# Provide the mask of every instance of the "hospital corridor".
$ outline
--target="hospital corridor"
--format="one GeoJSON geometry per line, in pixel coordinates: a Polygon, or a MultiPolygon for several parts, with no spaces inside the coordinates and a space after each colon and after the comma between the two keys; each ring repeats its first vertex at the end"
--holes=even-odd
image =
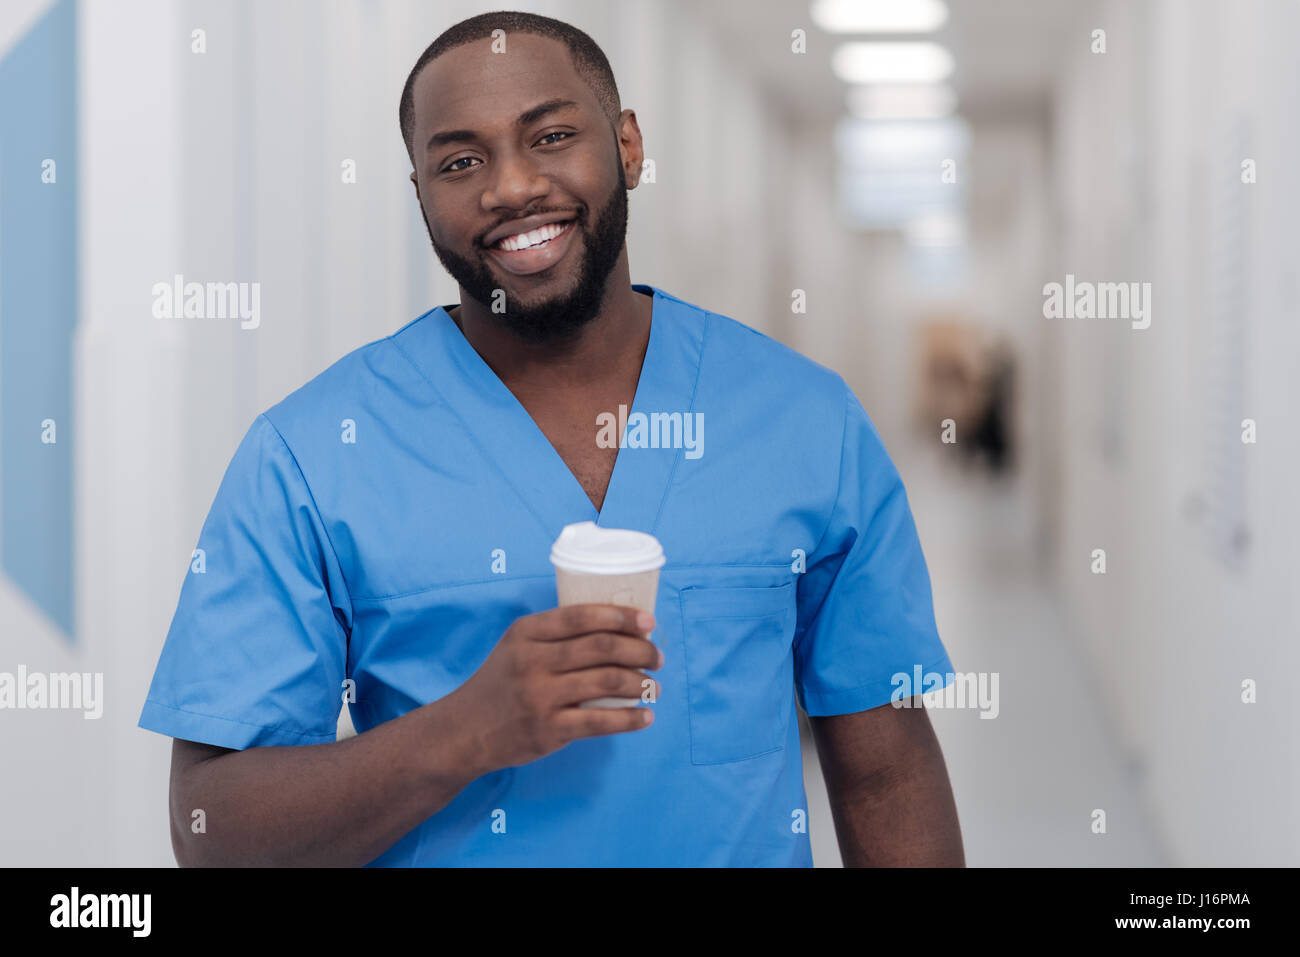
{"type": "MultiPolygon", "coordinates": [[[[953,668],[924,699],[942,747],[969,867],[1293,867],[1300,863],[1300,727],[1289,697],[1300,666],[1300,463],[1299,178],[1300,4],[1286,0],[614,0],[514,0],[503,6],[568,21],[601,45],[645,142],[641,178],[627,193],[626,251],[632,281],[738,322],[835,372],[858,399],[902,481],[930,578],[935,624],[953,668]]],[[[172,868],[168,791],[172,742],[139,722],[183,586],[202,561],[217,581],[222,556],[195,546],[231,461],[261,414],[356,350],[461,297],[431,245],[399,124],[399,94],[420,52],[453,23],[503,5],[405,0],[7,0],[0,16],[0,537],[0,673],[99,675],[98,709],[0,709],[0,865],[172,868]],[[238,290],[235,311],[203,316],[157,305],[192,282],[238,290]]],[[[681,508],[706,517],[773,493],[764,476],[797,474],[805,438],[829,425],[761,407],[710,420],[701,466],[747,457],[766,472],[681,508]],[[728,423],[768,422],[728,448],[728,423]]],[[[813,866],[842,866],[819,758],[803,711],[799,731],[813,866]]],[[[385,552],[377,563],[396,585],[365,592],[360,604],[413,594],[421,562],[460,573],[450,522],[413,561],[385,552]]],[[[306,489],[311,463],[263,424],[264,461],[306,489]]],[[[389,422],[359,433],[404,449],[428,440],[425,429],[389,422]]],[[[728,373],[768,403],[788,385],[749,368],[728,373]]],[[[481,487],[455,519],[505,523],[481,487]]],[[[684,772],[745,750],[722,739],[682,760],[684,772]]],[[[429,381],[477,359],[452,349],[428,359],[429,381]]],[[[431,482],[467,469],[453,429],[439,435],[450,463],[431,482]]],[[[915,579],[901,577],[880,603],[925,601],[915,579]]],[[[929,690],[921,667],[893,676],[909,698],[929,690]]],[[[521,442],[516,473],[541,488],[545,479],[521,442]]],[[[510,448],[489,425],[464,448],[510,448]]],[[[356,367],[391,385],[400,375],[378,361],[356,367]]],[[[426,509],[408,507],[395,529],[422,528],[426,509]]],[[[491,369],[478,363],[479,401],[491,405],[491,369]]],[[[327,414],[334,424],[363,418],[341,405],[327,414]]],[[[357,733],[344,706],[337,735],[357,733]]],[[[231,602],[258,589],[229,586],[231,602]]]]}
{"type": "MultiPolygon", "coordinates": [[[[1079,652],[1070,621],[1034,558],[1033,531],[1023,489],[961,479],[948,473],[936,456],[919,454],[901,466],[916,513],[935,588],[937,620],[957,671],[996,671],[1001,689],[996,716],[985,720],[978,709],[931,709],[931,718],[943,749],[957,802],[968,859],[973,867],[1104,866],[1160,867],[1170,863],[1141,795],[1140,771],[1107,717],[1097,678],[1079,652]],[[1090,800],[1111,810],[1112,841],[1102,842],[1071,824],[1090,800]]],[[[828,822],[829,810],[814,747],[805,745],[805,777],[809,793],[811,833],[816,866],[837,866],[840,855],[828,822]]]]}

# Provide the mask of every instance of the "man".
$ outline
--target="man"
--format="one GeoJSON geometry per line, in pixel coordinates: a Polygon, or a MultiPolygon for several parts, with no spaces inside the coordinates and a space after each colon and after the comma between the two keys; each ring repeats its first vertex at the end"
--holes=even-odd
{"type": "Polygon", "coordinates": [[[186,581],[139,724],[174,737],[171,794],[172,841],[180,864],[397,865],[811,865],[795,699],[812,717],[845,864],[964,864],[954,802],[926,710],[891,706],[895,673],[952,671],[934,625],[929,580],[901,482],[864,411],[839,377],[754,331],[628,278],[625,192],[636,186],[644,155],[635,113],[622,110],[608,62],[587,35],[551,18],[496,12],[456,24],[425,51],[408,80],[399,111],[417,197],[437,256],[460,285],[460,305],[432,309],[387,338],[358,349],[256,419],[233,458],[199,538],[206,564],[186,581]],[[584,521],[654,533],[667,555],[654,616],[610,604],[558,608],[548,548],[565,524],[584,521]],[[655,442],[632,439],[637,412],[695,425],[655,442]],[[600,442],[597,424],[613,414],[629,424],[623,443],[600,442]],[[335,741],[340,700],[346,700],[359,735],[335,741]],[[644,708],[578,707],[602,696],[642,698],[644,708]]]}

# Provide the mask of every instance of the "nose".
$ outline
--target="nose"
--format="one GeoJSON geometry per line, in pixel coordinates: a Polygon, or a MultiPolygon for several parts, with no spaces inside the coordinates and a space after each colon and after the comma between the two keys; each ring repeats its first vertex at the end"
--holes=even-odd
{"type": "Polygon", "coordinates": [[[495,173],[481,197],[482,206],[485,212],[492,213],[502,209],[526,209],[548,195],[550,190],[549,180],[538,172],[536,165],[525,155],[516,154],[501,158],[496,165],[495,173]]]}

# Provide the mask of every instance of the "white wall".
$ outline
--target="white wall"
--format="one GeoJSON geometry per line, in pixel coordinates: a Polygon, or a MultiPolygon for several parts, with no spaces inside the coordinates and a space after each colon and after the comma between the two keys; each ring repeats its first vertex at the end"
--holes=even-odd
{"type": "Polygon", "coordinates": [[[1057,185],[1062,195],[1059,254],[1051,279],[1062,281],[1066,272],[1095,281],[1150,281],[1153,285],[1153,324],[1142,332],[1114,322],[1063,321],[1052,329],[1056,349],[1061,534],[1056,567],[1087,651],[1144,778],[1146,799],[1178,866],[1293,865],[1300,853],[1300,733],[1289,705],[1290,678],[1300,664],[1296,641],[1299,505],[1288,480],[1300,467],[1291,414],[1300,404],[1300,338],[1295,321],[1298,193],[1292,167],[1300,142],[1292,117],[1300,86],[1293,41],[1300,27],[1300,6],[1279,2],[1239,5],[1164,1],[1147,4],[1103,3],[1093,24],[1108,30],[1108,53],[1095,56],[1081,41],[1062,76],[1055,133],[1057,185]],[[1239,568],[1225,562],[1211,545],[1213,521],[1243,506],[1251,541],[1239,568]],[[1214,296],[1233,276],[1233,251],[1245,252],[1240,298],[1217,320],[1214,296]],[[1245,233],[1231,236],[1216,206],[1240,200],[1247,212],[1245,233]],[[1258,445],[1240,445],[1240,421],[1247,416],[1259,420],[1258,445]],[[1241,493],[1215,491],[1240,462],[1246,479],[1241,493]],[[1241,682],[1250,677],[1260,685],[1257,705],[1241,704],[1241,682]],[[1258,184],[1241,184],[1239,161],[1257,159],[1258,184]],[[1091,549],[1107,549],[1107,575],[1090,574],[1091,549]],[[1248,132],[1240,150],[1230,144],[1235,117],[1248,132]],[[1244,373],[1238,389],[1227,374],[1237,353],[1244,373]]]}

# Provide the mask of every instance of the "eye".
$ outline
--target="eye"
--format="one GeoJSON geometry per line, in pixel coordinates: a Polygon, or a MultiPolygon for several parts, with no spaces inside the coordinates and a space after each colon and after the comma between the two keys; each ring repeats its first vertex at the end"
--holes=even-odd
{"type": "MultiPolygon", "coordinates": [[[[546,144],[546,141],[555,136],[570,137],[574,134],[563,131],[556,131],[545,135],[539,142],[539,145],[546,144]]],[[[552,142],[558,142],[557,140],[552,142]]]]}
{"type": "Polygon", "coordinates": [[[442,169],[440,172],[459,172],[469,168],[470,167],[457,167],[457,164],[461,162],[475,159],[474,157],[470,157],[461,157],[442,169]]]}

